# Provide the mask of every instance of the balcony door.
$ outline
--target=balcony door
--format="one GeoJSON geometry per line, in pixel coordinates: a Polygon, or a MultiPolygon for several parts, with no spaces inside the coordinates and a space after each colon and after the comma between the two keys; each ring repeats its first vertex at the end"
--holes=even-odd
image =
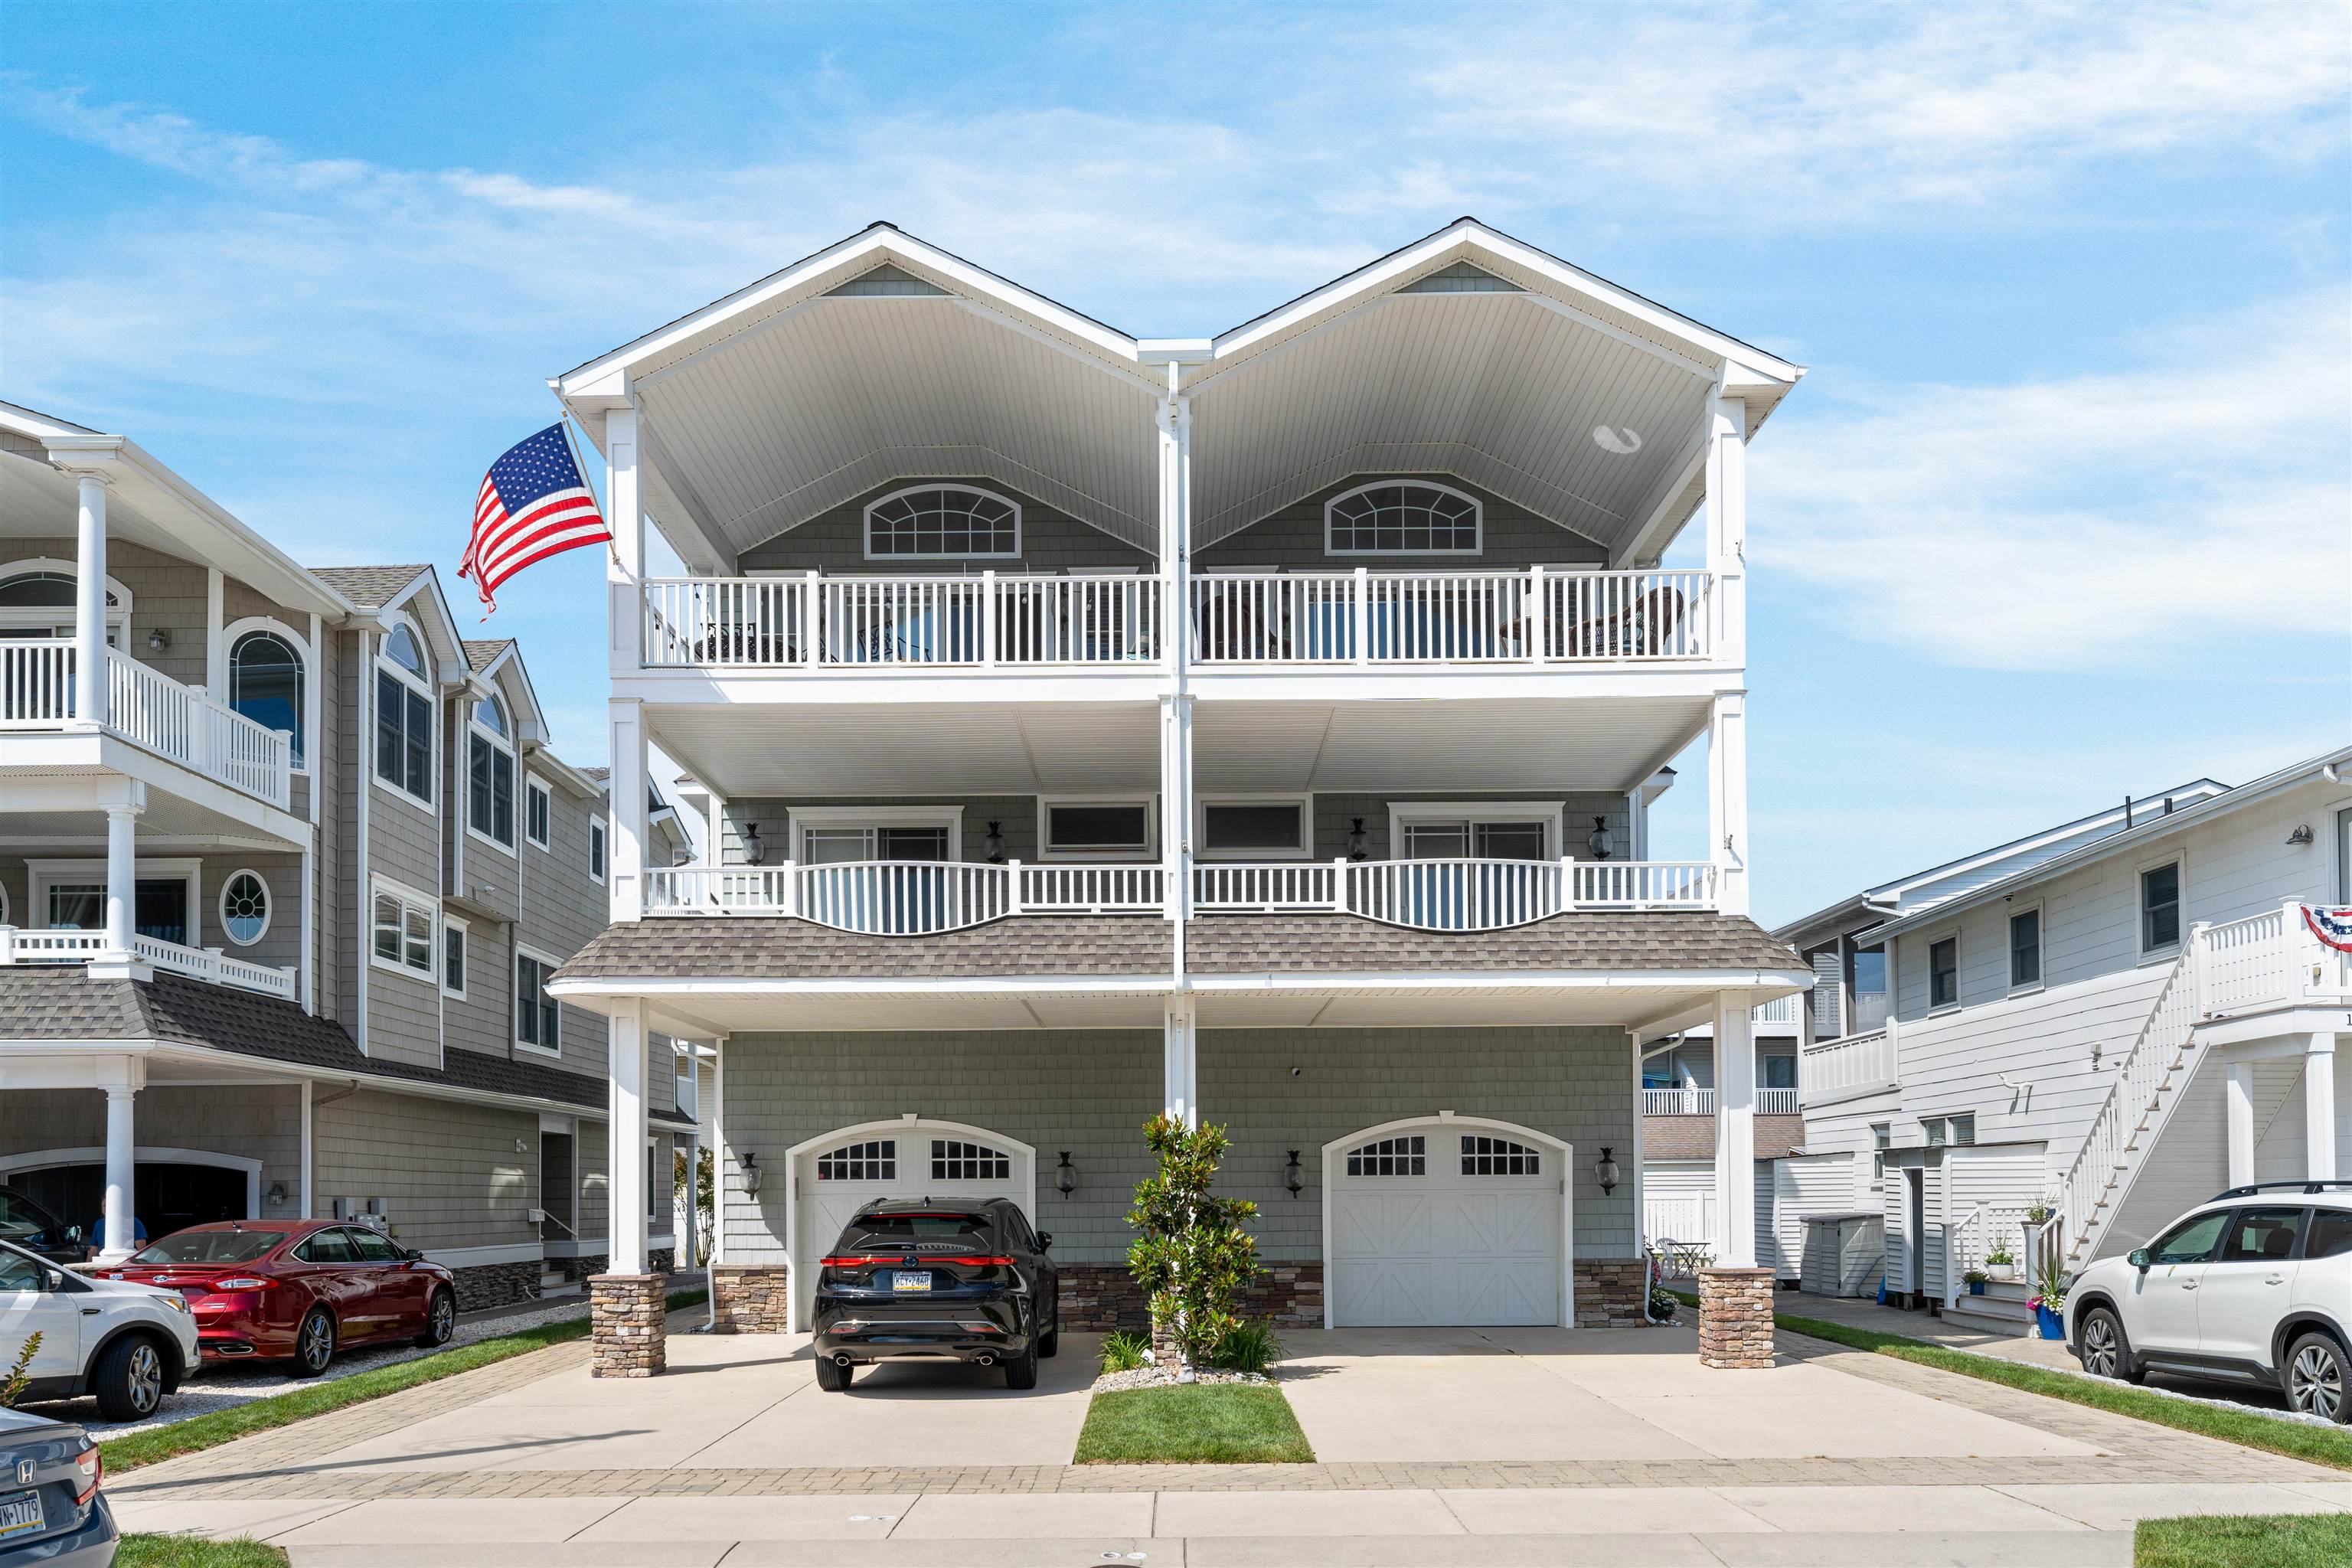
{"type": "Polygon", "coordinates": [[[1481,928],[1517,921],[1494,919],[1494,911],[1540,909],[1525,880],[1533,874],[1492,862],[1547,862],[1558,817],[1507,811],[1457,815],[1442,808],[1435,814],[1392,810],[1396,859],[1433,864],[1416,867],[1404,876],[1402,892],[1405,922],[1443,930],[1481,928]]]}
{"type": "MultiPolygon", "coordinates": [[[[192,936],[189,889],[185,878],[142,878],[135,882],[133,927],[138,935],[185,946],[196,945],[192,936]]],[[[51,883],[46,888],[48,929],[95,931],[104,928],[105,894],[102,883],[51,883]]]]}
{"type": "Polygon", "coordinates": [[[954,831],[950,825],[831,821],[798,826],[798,857],[803,867],[840,868],[814,876],[804,883],[803,899],[812,916],[847,930],[889,934],[919,934],[951,925],[958,889],[954,868],[954,831]]]}

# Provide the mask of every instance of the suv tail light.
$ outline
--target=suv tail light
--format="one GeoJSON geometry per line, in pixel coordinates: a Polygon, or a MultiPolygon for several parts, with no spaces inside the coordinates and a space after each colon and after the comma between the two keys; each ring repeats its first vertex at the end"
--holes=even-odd
{"type": "Polygon", "coordinates": [[[75,1464],[80,1479],[75,1500],[77,1506],[86,1506],[99,1490],[102,1475],[102,1457],[95,1443],[76,1458],[75,1464]]]}

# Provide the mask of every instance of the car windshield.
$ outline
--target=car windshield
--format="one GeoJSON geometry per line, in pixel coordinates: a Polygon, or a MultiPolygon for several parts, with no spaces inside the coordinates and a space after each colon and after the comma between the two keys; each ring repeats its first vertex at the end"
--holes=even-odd
{"type": "Polygon", "coordinates": [[[283,1233],[272,1231],[238,1231],[185,1230],[156,1241],[134,1254],[129,1260],[133,1265],[242,1263],[260,1258],[284,1239],[283,1233]]]}
{"type": "Polygon", "coordinates": [[[984,1229],[984,1222],[977,1216],[961,1214],[934,1213],[896,1213],[877,1215],[852,1223],[851,1233],[869,1238],[898,1240],[952,1239],[984,1229]]]}
{"type": "Polygon", "coordinates": [[[0,1190],[0,1237],[17,1240],[46,1235],[54,1223],[50,1216],[18,1194],[0,1190]]]}

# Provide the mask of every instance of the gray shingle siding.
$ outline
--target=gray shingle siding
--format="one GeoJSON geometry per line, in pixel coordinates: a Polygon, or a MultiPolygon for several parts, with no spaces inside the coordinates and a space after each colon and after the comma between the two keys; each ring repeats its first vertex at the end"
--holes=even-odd
{"type": "Polygon", "coordinates": [[[1003,485],[977,479],[928,480],[898,479],[740,553],[740,567],[744,573],[819,570],[834,576],[877,574],[963,575],[992,569],[1002,572],[1087,570],[1130,567],[1152,571],[1155,558],[1088,523],[1003,485]],[[873,500],[910,485],[928,483],[971,485],[1007,497],[1021,507],[1023,552],[1019,559],[976,561],[866,560],[864,510],[873,500]]]}
{"type": "Polygon", "coordinates": [[[362,1209],[368,1197],[383,1197],[400,1242],[408,1247],[436,1247],[533,1244],[539,1236],[524,1213],[540,1203],[538,1117],[529,1112],[362,1089],[345,1098],[319,1100],[312,1114],[318,1212],[331,1214],[332,1199],[344,1196],[362,1209]]]}
{"type": "MultiPolygon", "coordinates": [[[[299,1217],[300,1185],[299,1087],[292,1085],[156,1086],[141,1090],[134,1103],[135,1139],[142,1147],[182,1149],[260,1161],[260,1218],[299,1217]],[[273,1205],[268,1196],[274,1184],[283,1184],[287,1200],[273,1205]]],[[[96,1090],[15,1090],[0,1096],[0,1154],[19,1155],[62,1149],[103,1149],[106,1099],[96,1090]]],[[[96,1215],[60,1215],[63,1221],[90,1226],[96,1215]]]]}

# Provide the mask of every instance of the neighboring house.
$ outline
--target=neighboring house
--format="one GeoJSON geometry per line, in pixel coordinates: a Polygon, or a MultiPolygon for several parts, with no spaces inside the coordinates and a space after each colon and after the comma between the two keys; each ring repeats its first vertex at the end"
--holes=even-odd
{"type": "MultiPolygon", "coordinates": [[[[1212,340],[1137,340],[881,224],[562,376],[556,388],[610,465],[615,923],[558,975],[556,994],[612,1016],[617,1064],[653,1029],[720,1039],[712,1095],[719,1157],[719,1313],[738,1326],[804,1321],[814,1266],[857,1205],[877,1196],[1014,1197],[1053,1237],[1073,1328],[1142,1321],[1125,1263],[1147,1120],[1163,1111],[1231,1131],[1220,1190],[1258,1205],[1255,1310],[1289,1323],[1603,1323],[1641,1314],[1641,1040],[1706,1020],[1744,1057],[1752,1011],[1810,980],[1747,916],[1745,448],[1801,370],[1466,219],[1212,340]],[[1652,857],[1648,808],[1667,761],[1704,736],[1710,749],[1708,849],[1691,860],[1652,857]],[[683,808],[717,830],[698,864],[660,867],[636,805],[655,752],[688,771],[683,808]],[[647,521],[687,563],[684,576],[647,575],[647,521]],[[1686,568],[1659,564],[1705,505],[1686,568]]],[[[1717,1083],[1717,1156],[1744,1199],[1753,1174],[1753,1073],[1717,1083]]],[[[616,1082],[616,1138],[633,1140],[633,1083],[616,1082]]]]}
{"type": "MultiPolygon", "coordinates": [[[[604,924],[609,825],[603,784],[556,758],[516,644],[462,640],[429,566],[303,568],[129,440],[0,405],[0,1177],[94,1228],[110,1187],[132,1196],[100,1241],[107,1257],[190,1223],[226,1218],[364,1215],[456,1270],[466,1307],[519,1299],[600,1268],[605,1247],[606,1047],[603,1019],[545,995],[544,981],[604,924]]],[[[652,1129],[662,1143],[691,1125],[657,1094],[652,1129]]]]}
{"type": "MultiPolygon", "coordinates": [[[[1715,1077],[1712,1025],[1701,1025],[1647,1045],[1641,1055],[1643,1117],[1641,1148],[1644,1230],[1649,1238],[1720,1245],[1716,1184],[1715,1077]]],[[[1794,1258],[1783,1258],[1770,1240],[1771,1172],[1759,1166],[1794,1152],[1803,1142],[1797,1084],[1801,1027],[1801,995],[1790,995],[1752,1010],[1756,1110],[1754,1142],[1759,1230],[1758,1262],[1795,1278],[1794,1258]]]]}
{"type": "Polygon", "coordinates": [[[2023,1269],[2081,1265],[2138,1246],[2181,1210],[2231,1184],[2352,1174],[2352,1090],[2334,1074],[2333,1050],[2352,1003],[2352,970],[2305,925],[2304,905],[2352,902],[2352,748],[2294,765],[2235,789],[2204,779],[1883,886],[1779,930],[1817,973],[1799,1078],[1804,1113],[1803,1155],[1782,1164],[1808,1173],[1813,1207],[1867,1209],[1882,1216],[1885,1278],[1892,1297],[2023,1323],[2013,1304],[1967,1298],[1960,1277],[2004,1245],[2023,1269]]]}

